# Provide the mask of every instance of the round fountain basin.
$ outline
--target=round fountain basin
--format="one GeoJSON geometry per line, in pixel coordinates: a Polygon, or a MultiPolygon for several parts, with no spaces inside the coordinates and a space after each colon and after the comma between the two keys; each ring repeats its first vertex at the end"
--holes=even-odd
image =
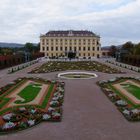
{"type": "Polygon", "coordinates": [[[63,73],[59,73],[58,76],[59,78],[68,79],[90,79],[98,77],[97,74],[89,72],[65,72],[63,73]]]}

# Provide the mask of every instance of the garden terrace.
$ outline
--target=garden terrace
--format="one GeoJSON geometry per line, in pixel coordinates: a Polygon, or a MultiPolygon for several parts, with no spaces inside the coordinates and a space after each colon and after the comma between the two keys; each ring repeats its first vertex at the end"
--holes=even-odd
{"type": "Polygon", "coordinates": [[[63,103],[64,91],[64,83],[62,82],[55,81],[45,80],[38,78],[22,78],[18,79],[6,86],[1,88],[0,103],[0,133],[7,133],[22,130],[28,128],[37,124],[43,121],[61,121],[62,115],[62,109],[61,107],[63,103]]]}
{"type": "Polygon", "coordinates": [[[108,97],[118,108],[125,117],[130,121],[140,121],[140,78],[134,78],[128,77],[130,78],[119,77],[121,78],[116,78],[106,81],[102,81],[98,83],[101,87],[104,92],[108,97]]]}
{"type": "Polygon", "coordinates": [[[79,70],[94,71],[102,72],[107,73],[111,73],[109,74],[116,73],[120,73],[122,72],[117,69],[113,68],[112,68],[106,65],[102,64],[98,62],[92,61],[87,61],[71,62],[63,62],[53,61],[51,62],[51,61],[44,64],[40,67],[38,67],[31,71],[30,73],[46,73],[58,71],[74,70],[79,70]]]}

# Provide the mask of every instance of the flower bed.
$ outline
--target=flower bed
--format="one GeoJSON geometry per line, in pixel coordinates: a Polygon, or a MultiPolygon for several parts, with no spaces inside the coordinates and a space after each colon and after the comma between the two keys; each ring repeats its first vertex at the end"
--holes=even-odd
{"type": "Polygon", "coordinates": [[[140,101],[137,94],[134,97],[132,90],[133,90],[130,85],[131,91],[126,88],[127,84],[131,84],[137,86],[137,90],[135,89],[134,88],[135,93],[136,91],[140,93],[140,77],[132,78],[134,77],[119,77],[117,78],[111,79],[106,81],[106,80],[98,82],[98,84],[101,88],[102,90],[109,99],[115,104],[118,109],[125,117],[128,121],[140,121],[140,101]]]}
{"type": "Polygon", "coordinates": [[[116,73],[120,73],[122,72],[114,68],[112,68],[106,65],[102,64],[98,62],[92,61],[86,61],[68,62],[52,61],[53,62],[48,62],[45,64],[44,64],[40,67],[38,67],[31,71],[30,73],[46,73],[58,71],[74,70],[79,70],[94,71],[102,72],[107,73],[111,73],[109,74],[116,73]]]}
{"type": "MultiPolygon", "coordinates": [[[[6,86],[2,88],[0,98],[1,99],[0,106],[0,134],[2,134],[19,131],[34,126],[43,121],[60,122],[62,119],[62,108],[64,97],[64,85],[66,85],[62,82],[55,81],[45,80],[38,78],[22,78],[15,80],[13,83],[6,86]],[[42,99],[35,103],[37,104],[28,103],[24,104],[16,105],[16,102],[12,102],[11,98],[12,93],[19,88],[28,81],[28,80],[36,83],[37,82],[43,85],[42,87],[46,84],[48,87],[47,92],[46,90],[40,99],[42,99]],[[10,98],[9,99],[8,101],[3,103],[3,100],[10,98]],[[9,105],[11,101],[13,106],[9,106],[9,105]]],[[[39,99],[35,99],[33,100],[37,100],[39,99]]],[[[32,92],[31,90],[30,93],[32,92]]]]}

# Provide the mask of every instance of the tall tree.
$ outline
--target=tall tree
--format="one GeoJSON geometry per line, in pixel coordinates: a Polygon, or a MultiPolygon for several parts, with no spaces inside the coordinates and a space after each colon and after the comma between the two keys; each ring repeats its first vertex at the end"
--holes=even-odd
{"type": "Polygon", "coordinates": [[[134,55],[140,55],[140,43],[136,44],[133,50],[134,55]]]}
{"type": "Polygon", "coordinates": [[[128,43],[127,41],[124,45],[123,43],[122,49],[126,50],[131,54],[133,54],[134,45],[130,40],[128,43]]]}
{"type": "Polygon", "coordinates": [[[31,54],[33,52],[34,46],[33,44],[28,42],[29,43],[26,43],[24,47],[26,51],[30,52],[31,54]]]}
{"type": "Polygon", "coordinates": [[[34,53],[39,52],[40,48],[40,43],[39,43],[36,45],[35,45],[32,43],[26,43],[24,47],[26,51],[31,52],[29,53],[34,53]]]}

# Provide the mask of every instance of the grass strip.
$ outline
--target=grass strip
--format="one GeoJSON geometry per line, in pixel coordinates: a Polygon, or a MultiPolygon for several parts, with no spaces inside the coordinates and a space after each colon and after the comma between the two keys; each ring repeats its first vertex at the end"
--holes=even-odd
{"type": "Polygon", "coordinates": [[[127,84],[126,87],[122,87],[125,89],[134,96],[138,99],[140,100],[140,88],[137,86],[131,84],[127,84]],[[128,87],[127,88],[127,86],[128,86],[128,87]]]}
{"type": "Polygon", "coordinates": [[[27,80],[23,80],[21,81],[14,86],[9,90],[9,88],[6,92],[5,90],[6,93],[0,96],[2,98],[6,96],[17,88],[25,82],[27,80]]]}
{"type": "Polygon", "coordinates": [[[134,108],[139,108],[140,106],[140,105],[137,105],[132,102],[124,95],[120,92],[121,91],[116,90],[116,88],[111,85],[113,84],[109,84],[110,89],[111,89],[118,95],[123,99],[134,108]]]}
{"type": "Polygon", "coordinates": [[[46,95],[44,100],[43,101],[42,105],[40,106],[44,109],[45,109],[47,105],[49,100],[54,87],[54,84],[51,84],[48,91],[47,95],[46,95]]]}

